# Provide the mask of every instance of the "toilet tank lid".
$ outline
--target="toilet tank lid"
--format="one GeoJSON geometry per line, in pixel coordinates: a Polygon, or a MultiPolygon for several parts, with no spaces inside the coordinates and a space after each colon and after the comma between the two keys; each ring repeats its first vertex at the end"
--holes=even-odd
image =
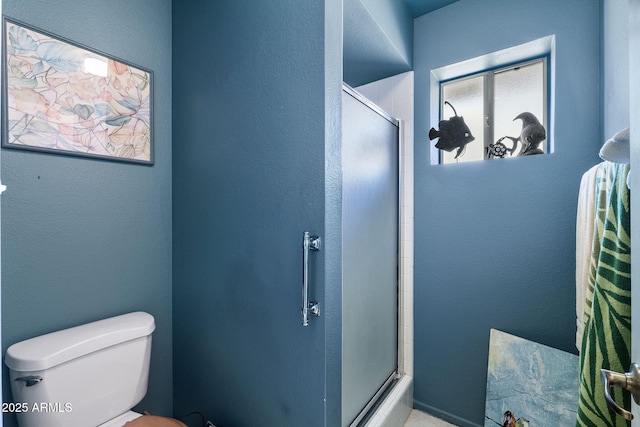
{"type": "Polygon", "coordinates": [[[5,364],[14,371],[25,372],[44,370],[65,362],[108,347],[138,338],[150,335],[155,330],[155,322],[153,316],[144,312],[134,312],[54,332],[22,341],[11,346],[6,350],[5,364]]]}

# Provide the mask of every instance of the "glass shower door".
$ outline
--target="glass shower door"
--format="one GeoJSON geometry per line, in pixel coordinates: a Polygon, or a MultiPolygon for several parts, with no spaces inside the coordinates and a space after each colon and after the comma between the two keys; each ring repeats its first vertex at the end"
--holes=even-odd
{"type": "Polygon", "coordinates": [[[342,426],[357,424],[396,375],[398,363],[398,233],[399,191],[399,132],[398,123],[346,86],[343,95],[342,145],[343,193],[343,284],[342,426]]]}

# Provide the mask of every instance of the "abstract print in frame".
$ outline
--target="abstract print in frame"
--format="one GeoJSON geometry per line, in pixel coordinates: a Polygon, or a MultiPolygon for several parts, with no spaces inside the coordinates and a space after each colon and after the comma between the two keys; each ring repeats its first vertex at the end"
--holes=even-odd
{"type": "Polygon", "coordinates": [[[4,17],[3,94],[3,122],[2,143],[3,147],[106,159],[153,165],[152,112],[152,72],[116,59],[16,21],[4,17]]]}
{"type": "Polygon", "coordinates": [[[579,364],[578,356],[493,329],[491,329],[487,378],[485,413],[485,427],[503,426],[508,427],[529,427],[574,426],[577,416],[579,364]]]}

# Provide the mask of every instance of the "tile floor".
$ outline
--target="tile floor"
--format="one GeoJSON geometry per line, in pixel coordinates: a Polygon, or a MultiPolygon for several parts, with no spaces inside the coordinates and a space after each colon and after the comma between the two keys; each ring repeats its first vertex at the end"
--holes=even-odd
{"type": "Polygon", "coordinates": [[[404,425],[404,427],[455,427],[454,425],[434,417],[426,413],[413,409],[407,421],[404,425]]]}

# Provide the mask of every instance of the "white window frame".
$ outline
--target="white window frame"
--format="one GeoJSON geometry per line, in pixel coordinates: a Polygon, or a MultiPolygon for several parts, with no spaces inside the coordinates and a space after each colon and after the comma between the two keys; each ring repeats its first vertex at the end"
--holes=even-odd
{"type": "MultiPolygon", "coordinates": [[[[494,73],[538,61],[543,58],[546,62],[545,67],[545,92],[546,105],[543,121],[547,130],[547,138],[545,142],[545,153],[554,153],[554,139],[555,81],[555,36],[551,35],[516,46],[436,69],[431,70],[430,83],[430,127],[438,128],[441,108],[441,85],[445,83],[466,77],[476,77],[485,73],[494,73]]],[[[440,150],[432,143],[430,147],[430,164],[435,165],[440,164],[440,150]]],[[[492,110],[487,109],[487,91],[493,89],[488,87],[486,77],[484,88],[485,112],[490,111],[489,116],[491,132],[493,132],[493,115],[492,110]]],[[[491,143],[492,136],[487,136],[485,127],[485,144],[491,143]]]]}

